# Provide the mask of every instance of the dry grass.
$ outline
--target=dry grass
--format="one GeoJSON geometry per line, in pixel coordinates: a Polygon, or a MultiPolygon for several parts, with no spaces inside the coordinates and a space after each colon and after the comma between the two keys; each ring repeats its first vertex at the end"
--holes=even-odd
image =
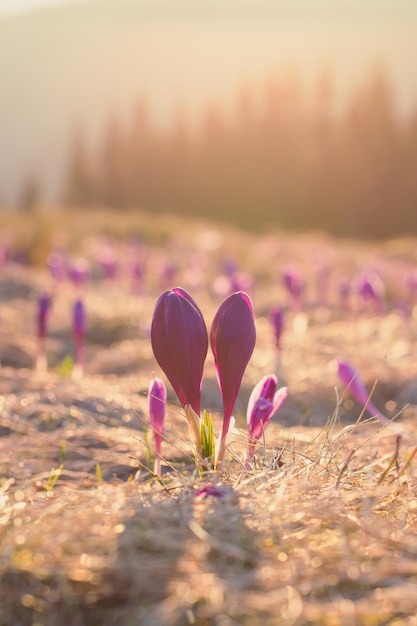
{"type": "MultiPolygon", "coordinates": [[[[48,279],[42,267],[13,267],[0,279],[3,292],[1,337],[3,366],[0,373],[0,626],[88,626],[277,625],[417,625],[417,565],[416,404],[405,393],[415,380],[416,319],[407,326],[393,313],[378,321],[374,317],[341,319],[334,313],[310,310],[308,333],[301,333],[296,324],[287,328],[284,351],[277,363],[265,317],[268,297],[283,297],[268,285],[259,242],[236,232],[230,240],[230,250],[239,251],[238,241],[248,246],[241,254],[256,274],[259,283],[253,300],[258,313],[258,345],[245,378],[237,408],[238,428],[229,441],[228,461],[221,476],[200,476],[195,468],[185,419],[170,391],[162,479],[157,481],[147,469],[144,426],[148,423],[145,391],[155,366],[146,332],[159,286],[149,284],[139,299],[115,289],[109,299],[109,286],[98,282],[88,295],[89,327],[85,377],[78,381],[61,375],[56,368],[72,347],[67,325],[67,306],[74,294],[68,286],[56,296],[49,348],[49,372],[42,374],[33,371],[33,317],[35,296],[48,279]],[[246,472],[243,463],[246,441],[242,416],[250,388],[260,376],[273,370],[290,386],[290,399],[267,433],[266,445],[259,448],[255,467],[246,472]],[[392,407],[390,415],[399,414],[399,430],[359,418],[360,411],[337,386],[330,363],[337,354],[355,358],[368,384],[378,377],[374,400],[392,407]],[[224,488],[223,497],[195,496],[201,487],[214,482],[224,488]]],[[[220,425],[219,400],[211,362],[207,364],[202,403],[214,411],[216,432],[220,425]]],[[[278,254],[287,257],[290,247],[302,262],[313,239],[282,238],[278,254]]],[[[337,249],[344,259],[365,256],[365,249],[350,242],[337,249]]],[[[210,321],[216,304],[202,291],[197,298],[210,321]]],[[[152,240],[153,252],[158,255],[157,237],[152,240]]]]}

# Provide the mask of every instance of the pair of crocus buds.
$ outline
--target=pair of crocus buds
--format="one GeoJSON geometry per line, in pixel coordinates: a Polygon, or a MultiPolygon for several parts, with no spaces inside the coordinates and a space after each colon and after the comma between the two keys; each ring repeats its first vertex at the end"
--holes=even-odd
{"type": "Polygon", "coordinates": [[[249,443],[246,461],[246,467],[249,467],[258,441],[263,437],[266,427],[274,415],[281,407],[284,403],[288,395],[288,387],[282,387],[277,390],[277,385],[278,381],[276,375],[268,375],[261,379],[254,388],[249,398],[247,409],[247,419],[249,435],[249,443]]]}
{"type": "MultiPolygon", "coordinates": [[[[156,303],[151,328],[151,342],[155,357],[174,389],[185,411],[198,454],[201,448],[200,427],[201,391],[204,364],[207,353],[209,339],[204,318],[200,309],[192,297],[182,288],[178,287],[162,294],[156,303]]],[[[253,307],[250,298],[245,292],[239,291],[226,298],[220,306],[213,320],[210,332],[210,343],[214,358],[217,378],[223,401],[223,424],[216,456],[216,465],[221,466],[224,456],[227,436],[229,429],[233,410],[244,372],[254,349],[256,338],[253,307]]]]}

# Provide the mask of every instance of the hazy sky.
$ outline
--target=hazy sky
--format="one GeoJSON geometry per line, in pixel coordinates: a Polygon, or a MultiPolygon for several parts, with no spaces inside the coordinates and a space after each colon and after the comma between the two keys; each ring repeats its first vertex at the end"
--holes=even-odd
{"type": "Polygon", "coordinates": [[[312,84],[321,70],[330,69],[334,78],[336,93],[348,94],[368,77],[373,66],[381,60],[389,75],[398,109],[410,111],[417,104],[417,0],[83,0],[0,0],[0,196],[11,197],[29,171],[44,180],[46,189],[57,189],[68,152],[70,138],[75,126],[80,122],[89,133],[98,135],[111,112],[127,116],[135,99],[143,95],[150,104],[152,117],[165,123],[183,105],[191,116],[198,116],[210,101],[229,107],[235,102],[236,92],[244,85],[259,91],[270,76],[280,76],[294,66],[299,69],[302,84],[312,84]],[[34,11],[42,6],[57,10],[34,11]]]}
{"type": "Polygon", "coordinates": [[[48,6],[61,5],[75,0],[0,0],[0,14],[14,14],[32,10],[42,7],[48,6]]]}

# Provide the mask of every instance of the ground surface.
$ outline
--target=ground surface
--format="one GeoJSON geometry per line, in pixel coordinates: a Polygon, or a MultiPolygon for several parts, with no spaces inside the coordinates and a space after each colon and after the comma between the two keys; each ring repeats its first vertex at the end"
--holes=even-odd
{"type": "MultiPolygon", "coordinates": [[[[417,315],[412,292],[407,291],[405,280],[417,267],[417,243],[409,240],[379,243],[337,242],[319,235],[284,235],[252,236],[216,226],[179,223],[137,227],[139,248],[115,220],[87,219],[83,226],[51,220],[47,238],[27,236],[25,222],[15,232],[7,222],[2,236],[10,235],[12,252],[29,250],[30,264],[8,260],[0,270],[0,625],[186,625],[417,624],[416,451],[417,441],[417,315]],[[144,433],[149,423],[146,394],[152,375],[163,376],[152,354],[149,337],[153,307],[160,292],[177,285],[185,287],[198,302],[210,327],[215,311],[231,288],[245,287],[254,299],[258,340],[236,404],[236,429],[230,438],[223,474],[202,476],[196,471],[185,417],[169,385],[162,480],[156,480],[150,472],[144,433]],[[288,400],[266,432],[266,447],[260,447],[254,468],[244,469],[246,403],[252,387],[263,375],[275,372],[289,390],[288,400]],[[358,370],[377,407],[399,425],[383,427],[365,413],[357,424],[361,409],[337,379],[335,357],[348,358],[358,370]],[[66,244],[69,263],[81,256],[91,263],[87,284],[78,287],[68,280],[54,281],[44,261],[56,244],[66,244]],[[41,291],[53,292],[53,307],[47,328],[47,371],[36,370],[36,307],[41,291]],[[355,294],[355,277],[364,269],[378,270],[385,283],[384,311],[376,311],[355,294]],[[73,371],[74,344],[71,326],[72,304],[81,296],[88,314],[84,374],[73,371]],[[297,265],[306,283],[305,297],[298,310],[292,309],[280,272],[288,262],[297,265]],[[122,267],[116,280],[105,278],[97,256],[104,243],[99,231],[112,234],[111,245],[122,267]],[[280,352],[276,349],[267,311],[275,304],[285,307],[285,325],[280,352]],[[345,275],[353,288],[348,304],[340,305],[337,283],[345,275]],[[142,261],[143,279],[134,284],[127,267],[133,254],[142,261]],[[319,298],[316,275],[326,267],[329,289],[319,298]],[[224,261],[233,259],[237,266],[233,286],[226,277],[224,261]],[[223,488],[219,497],[197,491],[214,483],[223,488]]],[[[213,412],[216,433],[221,427],[221,401],[209,352],[203,386],[203,406],[213,412]]]]}

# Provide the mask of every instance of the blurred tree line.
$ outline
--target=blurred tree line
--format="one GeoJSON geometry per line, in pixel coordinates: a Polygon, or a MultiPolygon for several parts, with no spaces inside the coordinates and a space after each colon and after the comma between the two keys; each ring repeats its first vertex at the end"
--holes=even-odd
{"type": "Polygon", "coordinates": [[[238,94],[232,114],[222,111],[214,105],[208,108],[197,128],[192,128],[185,114],[179,114],[169,130],[162,130],[152,121],[146,101],[137,101],[128,121],[112,116],[104,129],[98,146],[90,150],[82,131],[75,134],[68,170],[65,202],[83,207],[101,204],[112,207],[139,207],[160,212],[166,211],[225,220],[250,228],[266,228],[270,223],[293,229],[321,228],[338,235],[382,237],[402,233],[417,233],[417,107],[407,116],[399,116],[395,108],[392,88],[383,71],[375,70],[364,85],[351,94],[343,108],[334,106],[332,77],[324,74],[317,79],[313,96],[305,97],[296,75],[269,80],[259,94],[247,89],[238,94]]]}

